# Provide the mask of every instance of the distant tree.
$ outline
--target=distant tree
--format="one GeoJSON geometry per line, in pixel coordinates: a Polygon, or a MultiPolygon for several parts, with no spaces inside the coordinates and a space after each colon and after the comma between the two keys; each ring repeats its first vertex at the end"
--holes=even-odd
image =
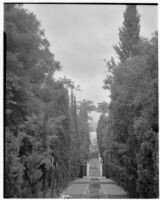
{"type": "Polygon", "coordinates": [[[121,29],[119,29],[119,37],[120,41],[119,45],[113,47],[118,55],[120,60],[122,63],[131,57],[132,57],[139,54],[138,46],[140,37],[139,36],[140,30],[140,26],[139,22],[140,20],[140,16],[139,16],[135,5],[133,5],[131,4],[126,6],[126,10],[124,13],[124,20],[123,25],[121,29]]]}
{"type": "Polygon", "coordinates": [[[70,79],[64,76],[64,77],[59,79],[64,85],[65,87],[71,89],[73,92],[73,89],[79,91],[80,91],[80,85],[75,85],[75,83],[70,79]]]}
{"type": "Polygon", "coordinates": [[[80,136],[78,130],[78,121],[77,108],[76,99],[74,95],[73,90],[71,90],[70,105],[70,136],[71,144],[70,148],[71,154],[70,152],[71,159],[70,157],[71,167],[71,177],[73,178],[78,177],[78,176],[80,172],[80,165],[79,165],[81,161],[80,150],[77,146],[80,146],[81,141],[80,140],[80,136]]]}
{"type": "Polygon", "coordinates": [[[98,103],[97,110],[97,112],[100,112],[102,114],[106,114],[108,112],[109,108],[109,104],[107,102],[103,101],[104,102],[98,103]]]}
{"type": "Polygon", "coordinates": [[[83,99],[84,100],[77,103],[79,103],[78,108],[79,110],[81,107],[81,111],[83,109],[84,110],[84,114],[85,114],[87,119],[90,120],[92,120],[92,118],[93,117],[89,116],[89,113],[96,110],[96,107],[91,100],[87,100],[83,99]]]}
{"type": "Polygon", "coordinates": [[[103,159],[104,154],[103,156],[104,153],[105,147],[106,144],[104,143],[105,139],[105,135],[107,134],[107,127],[108,119],[106,115],[102,114],[101,114],[99,119],[98,122],[96,131],[97,133],[97,140],[100,154],[103,159]]]}
{"type": "Polygon", "coordinates": [[[79,102],[78,108],[79,112],[78,113],[78,128],[81,140],[81,144],[80,148],[82,153],[83,160],[86,161],[88,160],[89,150],[89,142],[90,144],[89,135],[89,120],[93,119],[88,115],[88,114],[96,108],[92,101],[83,99],[83,101],[79,102]]]}
{"type": "Polygon", "coordinates": [[[105,136],[107,133],[106,134],[108,123],[108,117],[105,115],[108,113],[109,109],[109,104],[107,102],[103,101],[104,102],[98,103],[97,109],[98,110],[96,111],[101,113],[100,117],[98,121],[96,132],[97,132],[97,140],[98,144],[101,157],[103,158],[104,154],[105,146],[104,140],[105,142],[105,136]]]}

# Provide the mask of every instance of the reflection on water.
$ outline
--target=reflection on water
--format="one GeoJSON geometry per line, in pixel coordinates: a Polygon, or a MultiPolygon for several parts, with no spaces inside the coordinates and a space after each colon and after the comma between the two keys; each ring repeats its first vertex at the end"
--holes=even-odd
{"type": "Polygon", "coordinates": [[[101,191],[100,183],[98,178],[91,178],[91,179],[88,191],[88,197],[91,198],[101,198],[102,194],[102,189],[101,191]]]}

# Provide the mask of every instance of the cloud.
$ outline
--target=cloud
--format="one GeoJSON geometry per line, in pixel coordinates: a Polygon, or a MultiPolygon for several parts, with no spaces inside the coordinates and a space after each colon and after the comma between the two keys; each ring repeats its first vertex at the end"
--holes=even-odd
{"type": "Polygon", "coordinates": [[[155,31],[158,30],[158,6],[151,6],[145,5],[147,6],[138,6],[138,8],[137,8],[139,13],[140,13],[141,30],[141,35],[145,37],[151,38],[151,34],[155,31]]]}
{"type": "MultiPolygon", "coordinates": [[[[102,87],[105,76],[105,66],[104,59],[109,60],[111,56],[117,57],[113,49],[113,45],[117,44],[119,40],[118,33],[123,21],[123,13],[125,9],[125,5],[76,5],[36,4],[24,4],[24,7],[35,13],[37,17],[41,22],[42,26],[45,30],[46,36],[50,43],[51,47],[51,51],[55,54],[55,58],[61,62],[63,69],[59,74],[59,76],[66,75],[81,86],[82,92],[76,94],[78,100],[85,99],[83,98],[89,99],[96,103],[104,101],[109,101],[109,92],[103,90],[102,87]]],[[[157,28],[157,6],[138,6],[138,11],[141,16],[141,34],[148,38],[157,28]]]]}

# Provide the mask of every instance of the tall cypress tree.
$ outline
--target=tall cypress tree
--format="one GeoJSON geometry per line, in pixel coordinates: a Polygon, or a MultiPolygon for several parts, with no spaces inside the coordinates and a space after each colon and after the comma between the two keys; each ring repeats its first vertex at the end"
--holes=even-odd
{"type": "Polygon", "coordinates": [[[77,108],[76,97],[74,95],[74,101],[73,99],[74,105],[74,111],[75,123],[75,127],[77,134],[78,132],[78,124],[77,119],[78,121],[77,116],[77,108]]]}
{"type": "Polygon", "coordinates": [[[138,54],[138,48],[139,38],[140,26],[139,22],[140,20],[140,16],[137,11],[136,5],[127,5],[126,10],[124,13],[124,21],[122,26],[123,27],[119,29],[119,38],[120,40],[119,45],[114,46],[114,48],[119,57],[119,58],[122,63],[126,61],[129,58],[138,54]]]}

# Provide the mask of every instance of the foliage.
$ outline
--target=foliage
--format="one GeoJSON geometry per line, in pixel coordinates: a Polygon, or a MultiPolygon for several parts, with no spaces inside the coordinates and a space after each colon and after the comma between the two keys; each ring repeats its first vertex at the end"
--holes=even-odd
{"type": "Polygon", "coordinates": [[[126,6],[126,10],[124,13],[124,20],[123,25],[121,29],[119,29],[119,36],[120,42],[118,46],[114,46],[114,48],[119,57],[119,58],[122,63],[127,60],[127,59],[136,55],[138,55],[139,51],[138,49],[139,37],[140,27],[139,23],[140,17],[138,14],[136,7],[136,5],[128,5],[126,6]]]}
{"type": "Polygon", "coordinates": [[[109,108],[109,104],[103,101],[104,102],[98,103],[97,112],[99,112],[103,114],[106,114],[108,112],[109,108]]]}
{"type": "Polygon", "coordinates": [[[104,89],[110,89],[111,93],[111,102],[109,106],[109,114],[106,120],[101,114],[99,121],[97,130],[99,147],[104,164],[105,173],[107,177],[111,177],[119,184],[127,190],[131,197],[152,198],[158,198],[158,35],[155,31],[151,40],[149,40],[142,38],[135,43],[132,40],[132,34],[126,35],[121,33],[127,33],[127,24],[131,23],[131,26],[137,24],[137,29],[133,29],[138,32],[138,15],[131,19],[132,14],[137,12],[134,6],[128,6],[124,15],[125,20],[124,23],[125,29],[119,33],[121,43],[126,40],[126,46],[123,44],[123,51],[129,51],[128,46],[132,47],[128,40],[132,41],[136,46],[138,50],[136,54],[132,54],[126,59],[120,59],[120,64],[115,64],[113,59],[107,63],[108,73],[104,82],[104,89]]]}
{"type": "Polygon", "coordinates": [[[88,119],[79,113],[78,117],[76,101],[75,97],[71,94],[71,105],[69,99],[68,88],[76,89],[80,87],[74,85],[73,81],[66,78],[58,80],[54,80],[54,72],[61,69],[60,63],[54,59],[54,55],[50,51],[49,44],[41,27],[34,14],[24,9],[22,5],[14,4],[5,4],[4,21],[4,28],[6,36],[6,88],[5,115],[6,119],[5,126],[5,187],[4,196],[10,198],[57,197],[61,189],[65,187],[71,179],[78,177],[80,172],[80,167],[84,160],[84,157],[87,158],[87,154],[83,148],[84,144],[88,147],[88,143],[83,140],[88,136],[88,119]],[[79,117],[82,123],[80,128],[78,122],[79,117]],[[84,136],[81,138],[81,133],[84,136]],[[78,150],[77,146],[81,147],[78,150]]]}
{"type": "Polygon", "coordinates": [[[89,150],[89,142],[90,144],[89,137],[89,121],[93,119],[88,115],[91,111],[95,110],[95,106],[92,101],[88,100],[84,100],[80,102],[79,101],[78,111],[79,109],[78,116],[78,126],[79,124],[78,130],[82,141],[81,143],[82,145],[80,147],[82,154],[82,158],[84,162],[88,160],[89,150]]]}
{"type": "Polygon", "coordinates": [[[101,114],[100,118],[99,119],[96,131],[97,133],[97,140],[99,148],[100,156],[103,157],[105,146],[104,147],[105,143],[104,142],[106,130],[108,122],[108,118],[105,114],[101,114]]]}

